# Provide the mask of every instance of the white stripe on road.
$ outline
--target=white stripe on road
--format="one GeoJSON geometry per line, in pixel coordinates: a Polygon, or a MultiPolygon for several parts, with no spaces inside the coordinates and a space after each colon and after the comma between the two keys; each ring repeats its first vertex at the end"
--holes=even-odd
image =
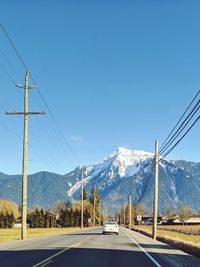
{"type": "Polygon", "coordinates": [[[123,232],[137,245],[146,255],[147,256],[152,260],[157,267],[162,267],[151,255],[147,252],[134,240],[132,236],[127,233],[127,230],[122,229],[123,232]]]}

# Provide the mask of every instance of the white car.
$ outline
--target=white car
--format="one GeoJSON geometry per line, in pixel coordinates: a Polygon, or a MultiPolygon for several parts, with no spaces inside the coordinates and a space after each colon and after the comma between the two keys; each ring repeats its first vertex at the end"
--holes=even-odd
{"type": "Polygon", "coordinates": [[[117,236],[119,232],[119,227],[117,222],[113,221],[108,221],[104,223],[102,232],[103,234],[110,233],[115,233],[117,236]]]}

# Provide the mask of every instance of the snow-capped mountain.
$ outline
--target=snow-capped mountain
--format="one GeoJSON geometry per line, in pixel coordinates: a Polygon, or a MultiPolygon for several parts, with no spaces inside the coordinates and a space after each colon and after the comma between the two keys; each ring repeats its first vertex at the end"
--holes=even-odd
{"type": "MultiPolygon", "coordinates": [[[[112,211],[128,202],[127,201],[129,193],[132,195],[133,202],[136,203],[141,194],[145,182],[150,170],[150,164],[154,156],[154,154],[148,152],[128,149],[120,147],[116,151],[106,158],[99,164],[85,168],[84,177],[84,186],[87,192],[90,192],[93,185],[95,185],[102,197],[105,205],[107,204],[112,211]]],[[[193,210],[198,211],[200,210],[200,163],[181,161],[172,161],[165,159],[159,163],[159,209],[161,213],[167,208],[177,209],[183,204],[190,206],[193,210]]],[[[153,204],[153,198],[154,176],[152,175],[148,186],[141,203],[143,203],[146,207],[151,209],[153,204]]],[[[73,185],[67,193],[68,197],[75,199],[80,198],[80,194],[81,180],[73,185]]]]}
{"type": "MultiPolygon", "coordinates": [[[[28,202],[29,206],[37,204],[46,208],[57,201],[64,200],[73,200],[80,199],[82,169],[84,173],[84,187],[89,194],[93,185],[95,185],[101,196],[103,201],[103,206],[107,205],[112,213],[127,202],[130,193],[135,204],[139,198],[146,179],[150,171],[150,167],[154,154],[148,152],[136,150],[132,150],[120,147],[100,163],[95,165],[84,166],[80,166],[71,172],[65,175],[61,175],[45,172],[36,173],[28,177],[28,202]]],[[[195,211],[200,211],[200,163],[189,162],[185,161],[174,161],[164,159],[159,164],[159,211],[162,212],[167,208],[177,209],[183,204],[187,205],[195,211]]],[[[20,203],[21,190],[20,175],[10,176],[0,173],[0,198],[8,198],[20,203]]],[[[154,177],[151,178],[141,203],[151,210],[153,203],[153,191],[154,177]]]]}
{"type": "MultiPolygon", "coordinates": [[[[91,165],[88,167],[84,168],[84,186],[90,186],[94,185],[98,186],[98,190],[101,192],[107,190],[122,179],[128,177],[135,175],[144,165],[149,163],[150,160],[152,160],[153,154],[148,152],[135,150],[126,149],[126,148],[119,147],[117,150],[106,158],[99,164],[93,166],[91,165]]],[[[81,181],[76,182],[70,189],[67,194],[70,197],[76,197],[76,193],[80,190],[81,185],[81,181]]]]}

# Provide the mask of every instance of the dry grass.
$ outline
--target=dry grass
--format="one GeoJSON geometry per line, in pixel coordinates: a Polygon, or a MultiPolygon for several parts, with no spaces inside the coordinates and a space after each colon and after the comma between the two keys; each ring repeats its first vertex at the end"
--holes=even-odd
{"type": "MultiPolygon", "coordinates": [[[[200,257],[200,235],[193,235],[191,230],[190,233],[189,235],[188,227],[187,226],[183,226],[187,232],[187,234],[182,233],[176,231],[174,231],[179,229],[177,225],[176,227],[172,226],[167,226],[167,230],[164,226],[159,226],[157,232],[157,239],[161,241],[169,244],[190,254],[192,254],[198,257],[200,257]],[[170,232],[170,227],[174,230],[171,231],[170,232]]],[[[147,234],[148,236],[152,236],[152,226],[133,226],[132,229],[142,233],[143,234],[147,234]]],[[[199,227],[195,225],[193,231],[198,230],[199,227]]],[[[182,231],[184,230],[181,227],[182,231]]],[[[194,226],[189,227],[191,228],[194,226]]]]}
{"type": "MultiPolygon", "coordinates": [[[[46,236],[59,234],[69,232],[79,231],[81,229],[79,228],[28,228],[27,231],[27,238],[40,237],[46,236]]],[[[0,243],[3,243],[16,240],[20,240],[20,236],[21,230],[19,229],[0,229],[0,243]]]]}
{"type": "MultiPolygon", "coordinates": [[[[194,228],[192,231],[193,226],[158,226],[158,230],[157,233],[159,237],[163,237],[176,240],[178,241],[182,241],[188,243],[190,243],[196,246],[200,247],[200,235],[198,235],[196,234],[195,229],[196,231],[200,230],[200,226],[194,226],[194,228]],[[192,232],[195,232],[194,236],[192,233],[192,232]],[[179,229],[179,231],[181,230],[182,232],[178,232],[179,229]],[[187,232],[187,234],[185,233],[184,232],[187,232]],[[189,228],[190,230],[190,231],[188,230],[189,228]]],[[[152,233],[152,226],[133,226],[133,229],[144,231],[151,235],[152,233]]]]}
{"type": "Polygon", "coordinates": [[[183,226],[179,225],[171,225],[173,226],[165,225],[167,226],[162,225],[164,226],[159,226],[158,229],[161,230],[175,232],[184,234],[189,235],[195,235],[200,236],[200,225],[187,225],[183,226]]]}

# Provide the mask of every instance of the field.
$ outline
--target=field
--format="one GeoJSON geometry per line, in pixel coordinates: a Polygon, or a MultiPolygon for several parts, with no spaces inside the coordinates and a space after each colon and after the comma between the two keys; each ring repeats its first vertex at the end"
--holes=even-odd
{"type": "MultiPolygon", "coordinates": [[[[69,232],[77,231],[81,229],[79,228],[28,228],[27,231],[27,238],[40,237],[58,234],[69,232]]],[[[20,229],[0,229],[0,244],[3,243],[16,240],[20,240],[20,229]]]]}
{"type": "Polygon", "coordinates": [[[200,225],[184,225],[186,226],[176,225],[170,226],[166,225],[168,226],[159,226],[158,229],[160,230],[174,232],[180,233],[188,235],[195,235],[200,236],[200,225]]]}
{"type": "MultiPolygon", "coordinates": [[[[186,252],[194,255],[200,257],[200,225],[197,225],[193,226],[158,226],[157,237],[158,235],[158,240],[165,242],[186,252]]],[[[153,235],[152,234],[152,226],[133,226],[132,229],[143,234],[147,234],[149,236],[153,235]]]]}

